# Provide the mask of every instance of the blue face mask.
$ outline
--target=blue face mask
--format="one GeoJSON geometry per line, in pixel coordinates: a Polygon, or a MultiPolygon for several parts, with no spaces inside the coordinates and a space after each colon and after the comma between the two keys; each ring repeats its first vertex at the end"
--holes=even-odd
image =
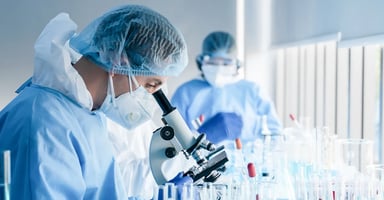
{"type": "Polygon", "coordinates": [[[100,108],[101,111],[104,112],[107,117],[124,127],[128,129],[133,129],[147,121],[152,118],[157,107],[157,105],[152,95],[143,87],[138,85],[138,84],[134,77],[132,77],[133,81],[132,82],[129,76],[130,84],[130,92],[125,93],[116,98],[114,93],[112,77],[109,75],[109,81],[108,94],[100,108]],[[133,92],[131,86],[133,82],[138,86],[133,92]]]}

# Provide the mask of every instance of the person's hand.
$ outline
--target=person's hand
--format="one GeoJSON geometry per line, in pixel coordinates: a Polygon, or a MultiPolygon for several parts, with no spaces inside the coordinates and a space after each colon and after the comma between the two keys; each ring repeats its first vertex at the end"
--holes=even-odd
{"type": "Polygon", "coordinates": [[[230,113],[220,112],[215,115],[211,118],[206,121],[199,127],[198,132],[201,133],[205,133],[207,137],[208,140],[213,143],[218,143],[225,140],[233,140],[237,138],[241,135],[243,124],[242,118],[238,115],[234,113],[230,113]]]}
{"type": "MultiPolygon", "coordinates": [[[[191,184],[193,183],[193,179],[189,176],[184,176],[184,173],[182,172],[180,172],[172,179],[167,182],[169,183],[173,183],[176,187],[176,191],[177,199],[181,199],[182,195],[182,186],[185,184],[191,184]]],[[[158,193],[158,197],[157,200],[164,200],[164,193],[163,189],[159,189],[158,193]]]]}
{"type": "Polygon", "coordinates": [[[185,173],[181,172],[177,174],[174,178],[167,182],[173,183],[177,186],[186,184],[193,183],[193,179],[189,176],[184,176],[184,174],[185,173]]]}

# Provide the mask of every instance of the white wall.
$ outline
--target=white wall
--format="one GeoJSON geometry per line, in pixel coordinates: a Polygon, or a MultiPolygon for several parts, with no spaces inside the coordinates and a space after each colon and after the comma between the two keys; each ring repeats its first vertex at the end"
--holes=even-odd
{"type": "Polygon", "coordinates": [[[308,41],[311,39],[340,32],[341,34],[341,40],[352,40],[379,35],[383,35],[384,31],[383,21],[384,13],[382,10],[384,6],[384,1],[380,0],[272,0],[272,35],[272,45],[279,46],[297,42],[308,41]]]}

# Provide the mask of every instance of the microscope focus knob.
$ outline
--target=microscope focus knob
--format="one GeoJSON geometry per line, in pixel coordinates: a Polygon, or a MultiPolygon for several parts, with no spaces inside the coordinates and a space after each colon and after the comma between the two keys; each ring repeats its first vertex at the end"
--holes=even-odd
{"type": "Polygon", "coordinates": [[[171,140],[174,136],[174,132],[173,128],[169,126],[166,126],[162,128],[160,132],[160,135],[162,139],[167,140],[171,140]]]}
{"type": "Polygon", "coordinates": [[[165,149],[165,153],[166,157],[171,158],[175,157],[177,153],[176,149],[172,147],[169,147],[165,149]]]}

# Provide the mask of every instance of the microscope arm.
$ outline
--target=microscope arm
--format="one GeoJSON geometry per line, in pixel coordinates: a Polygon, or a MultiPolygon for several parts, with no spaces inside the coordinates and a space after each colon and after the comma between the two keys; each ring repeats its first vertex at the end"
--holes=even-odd
{"type": "MultiPolygon", "coordinates": [[[[207,157],[202,154],[200,150],[204,149],[211,152],[215,150],[214,145],[205,139],[205,134],[200,134],[199,136],[195,136],[191,131],[176,108],[171,106],[171,105],[161,89],[152,94],[163,111],[162,120],[165,126],[155,130],[150,143],[150,165],[154,178],[159,185],[167,182],[167,179],[164,174],[164,162],[174,158],[179,152],[183,152],[186,159],[193,158],[198,165],[190,169],[185,175],[189,175],[196,181],[203,177],[213,180],[212,182],[220,176],[220,174],[214,170],[221,167],[228,161],[225,151],[221,148],[221,152],[213,153],[207,157]]],[[[180,172],[179,171],[174,173],[176,174],[180,172]]]]}

